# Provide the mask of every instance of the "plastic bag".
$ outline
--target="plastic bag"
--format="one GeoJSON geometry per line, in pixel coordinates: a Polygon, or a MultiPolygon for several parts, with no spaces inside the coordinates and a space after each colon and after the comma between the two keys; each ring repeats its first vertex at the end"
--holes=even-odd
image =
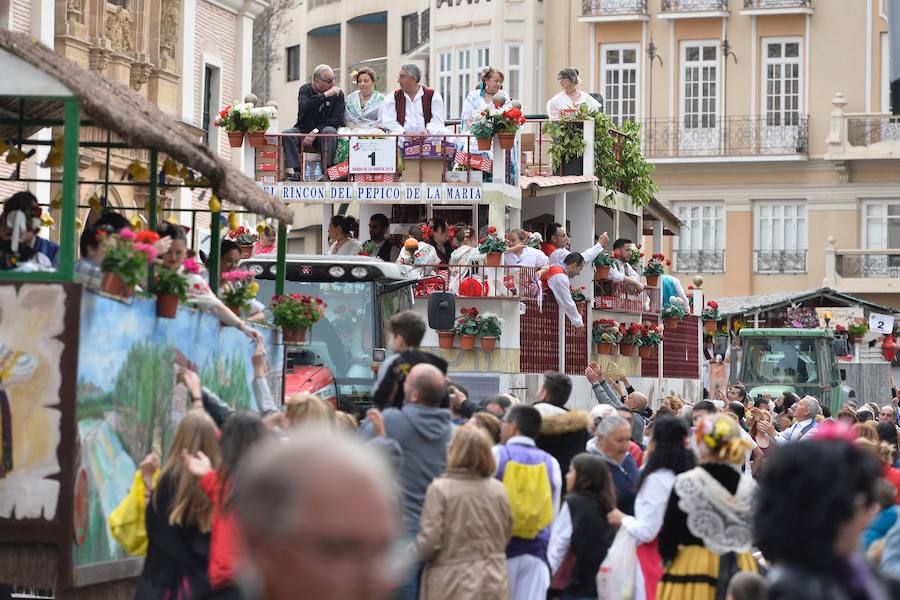
{"type": "MultiPolygon", "coordinates": [[[[145,523],[145,505],[144,500],[145,486],[141,471],[137,469],[131,488],[126,496],[107,518],[113,538],[132,556],[146,556],[148,548],[148,541],[145,523]]],[[[160,474],[158,469],[152,478],[154,486],[160,474]]]]}
{"type": "Polygon", "coordinates": [[[620,527],[612,544],[598,571],[596,580],[598,595],[598,600],[633,600],[635,596],[635,573],[637,566],[637,543],[635,539],[624,527],[620,527]]]}

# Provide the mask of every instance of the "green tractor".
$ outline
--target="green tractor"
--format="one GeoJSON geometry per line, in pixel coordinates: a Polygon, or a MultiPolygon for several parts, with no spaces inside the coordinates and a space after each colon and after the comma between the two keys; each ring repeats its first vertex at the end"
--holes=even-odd
{"type": "Polygon", "coordinates": [[[833,329],[764,328],[760,329],[746,328],[740,331],[741,347],[741,360],[732,362],[731,380],[743,383],[751,399],[768,394],[774,399],[787,392],[792,392],[801,397],[809,395],[817,398],[835,414],[847,400],[855,396],[854,391],[845,383],[847,366],[839,364],[835,357],[847,355],[847,345],[845,339],[835,339],[833,329]]]}

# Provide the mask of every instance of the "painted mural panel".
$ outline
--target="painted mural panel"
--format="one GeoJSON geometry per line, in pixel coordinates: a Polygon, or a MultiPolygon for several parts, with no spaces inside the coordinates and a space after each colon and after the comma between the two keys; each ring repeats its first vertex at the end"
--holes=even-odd
{"type": "Polygon", "coordinates": [[[60,442],[61,413],[58,405],[62,379],[60,371],[64,345],[57,337],[63,333],[66,304],[66,290],[62,285],[26,284],[18,288],[13,285],[0,285],[0,518],[13,520],[36,519],[51,521],[56,519],[60,493],[58,449],[60,442]]]}
{"type": "MultiPolygon", "coordinates": [[[[185,387],[177,383],[177,373],[183,367],[198,371],[203,384],[235,408],[257,410],[251,387],[253,376],[251,358],[253,347],[249,339],[236,329],[222,326],[214,316],[181,307],[175,319],[157,319],[155,301],[137,297],[129,306],[85,290],[82,300],[78,367],[76,420],[80,442],[80,466],[76,479],[87,478],[87,499],[82,505],[86,513],[84,536],[77,535],[73,559],[75,568],[128,558],[128,554],[112,537],[108,523],[109,515],[127,495],[139,462],[153,450],[164,458],[178,422],[190,406],[185,387]]],[[[282,358],[276,351],[274,329],[260,328],[266,342],[270,371],[280,373],[282,358]]],[[[270,380],[274,397],[280,395],[280,379],[270,380]]]]}

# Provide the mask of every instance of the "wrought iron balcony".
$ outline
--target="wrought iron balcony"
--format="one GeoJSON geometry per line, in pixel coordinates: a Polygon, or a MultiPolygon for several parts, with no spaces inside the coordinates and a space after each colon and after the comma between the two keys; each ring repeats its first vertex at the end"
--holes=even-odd
{"type": "Polygon", "coordinates": [[[589,17],[623,16],[632,15],[647,15],[647,0],[582,0],[582,17],[589,17]]]}
{"type": "Polygon", "coordinates": [[[807,250],[756,250],[756,273],[764,274],[783,273],[803,273],[807,272],[807,250]]]}
{"type": "Polygon", "coordinates": [[[724,11],[728,10],[728,0],[662,0],[661,5],[662,12],[695,12],[724,11]]]}
{"type": "Polygon", "coordinates": [[[792,9],[799,8],[804,9],[811,8],[812,0],[744,0],[743,7],[745,10],[756,9],[792,9]]]}
{"type": "Polygon", "coordinates": [[[875,250],[874,253],[859,254],[857,253],[851,254],[838,251],[835,258],[836,273],[839,277],[848,278],[900,278],[900,250],[875,250]]]}
{"type": "Polygon", "coordinates": [[[894,116],[887,114],[879,115],[860,115],[847,117],[847,133],[849,145],[855,147],[870,146],[883,142],[895,142],[900,141],[900,116],[894,116]]]}
{"type": "Polygon", "coordinates": [[[685,251],[675,250],[673,254],[675,259],[674,264],[674,270],[678,273],[716,273],[723,272],[725,267],[724,258],[725,254],[725,250],[705,251],[685,251]]]}
{"type": "Polygon", "coordinates": [[[778,120],[768,117],[731,116],[720,120],[712,116],[706,117],[706,121],[690,117],[655,119],[643,122],[641,131],[643,151],[648,158],[657,159],[707,157],[808,155],[808,117],[795,115],[789,124],[784,120],[778,120]]]}

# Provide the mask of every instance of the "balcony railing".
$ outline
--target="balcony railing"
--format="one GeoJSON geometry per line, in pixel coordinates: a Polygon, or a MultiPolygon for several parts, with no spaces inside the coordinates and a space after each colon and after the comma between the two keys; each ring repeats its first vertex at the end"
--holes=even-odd
{"type": "Polygon", "coordinates": [[[837,251],[835,259],[836,274],[841,278],[900,278],[900,250],[875,250],[864,253],[837,251]]]}
{"type": "Polygon", "coordinates": [[[465,265],[417,265],[417,269],[423,272],[423,277],[414,292],[416,297],[426,297],[436,291],[448,291],[462,298],[481,298],[537,301],[542,292],[542,288],[537,268],[531,267],[507,266],[490,267],[483,264],[484,255],[480,255],[481,261],[465,265]]]}
{"type": "Polygon", "coordinates": [[[661,7],[663,12],[696,12],[719,11],[727,11],[728,0],[662,0],[661,7]]]}
{"type": "Polygon", "coordinates": [[[756,250],[756,272],[762,274],[785,273],[805,273],[807,270],[807,250],[774,250],[768,251],[760,250],[756,250]]]}
{"type": "Polygon", "coordinates": [[[774,9],[797,8],[811,8],[811,0],[744,0],[743,5],[744,9],[774,9]]]}
{"type": "Polygon", "coordinates": [[[721,119],[712,118],[706,122],[681,118],[652,119],[641,124],[642,145],[645,156],[652,159],[667,158],[804,155],[808,154],[808,117],[796,115],[791,124],[768,117],[731,116],[721,119]]]}
{"type": "Polygon", "coordinates": [[[642,15],[647,15],[647,0],[582,0],[582,16],[588,17],[603,16],[642,15]]]}
{"type": "Polygon", "coordinates": [[[716,273],[723,272],[725,268],[724,258],[725,254],[725,250],[703,251],[685,251],[675,250],[673,254],[675,259],[674,264],[674,271],[680,273],[716,273]]]}
{"type": "Polygon", "coordinates": [[[895,142],[900,141],[900,116],[886,115],[863,115],[855,116],[847,115],[847,136],[849,145],[853,147],[871,146],[883,142],[895,142]]]}

